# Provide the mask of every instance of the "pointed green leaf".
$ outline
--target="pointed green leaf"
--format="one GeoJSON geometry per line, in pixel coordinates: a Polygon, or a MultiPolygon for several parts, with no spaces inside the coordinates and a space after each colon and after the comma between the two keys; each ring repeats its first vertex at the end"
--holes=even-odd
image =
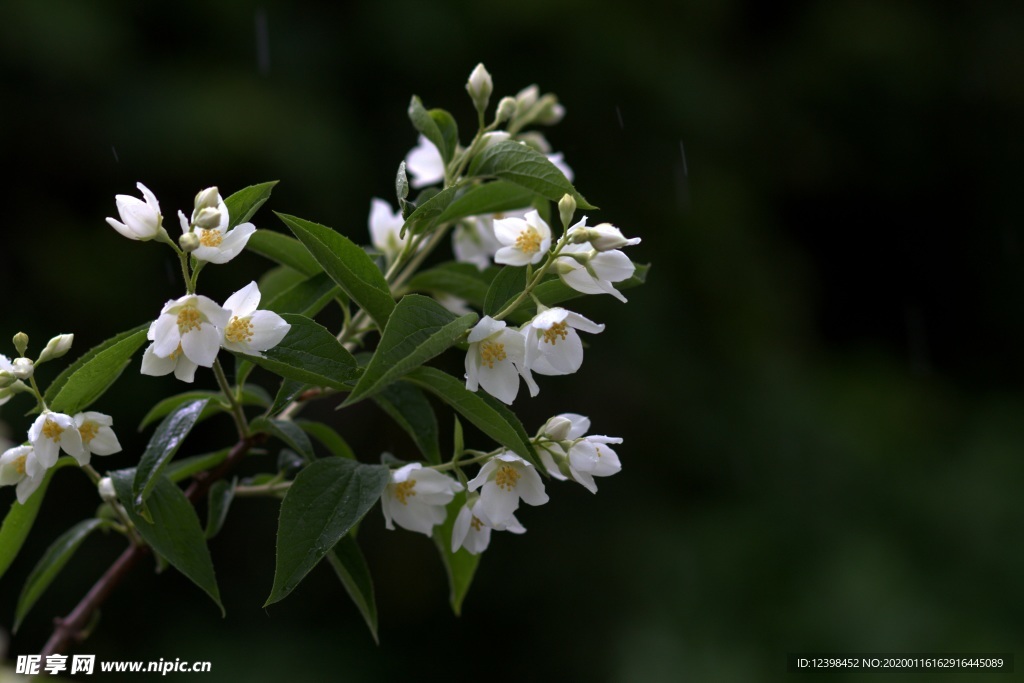
{"type": "Polygon", "coordinates": [[[75,525],[52,543],[30,574],[19,597],[12,632],[16,633],[24,618],[91,532],[105,523],[99,519],[87,519],[75,525]]]}
{"type": "Polygon", "coordinates": [[[296,420],[295,423],[304,431],[322,444],[335,456],[355,460],[355,454],[347,442],[331,427],[323,423],[305,420],[296,420]]]}
{"type": "Polygon", "coordinates": [[[459,145],[458,136],[458,128],[454,119],[450,113],[442,109],[436,108],[429,110],[429,114],[437,126],[443,141],[442,157],[446,164],[450,162],[459,145]]]}
{"type": "Polygon", "coordinates": [[[426,397],[418,388],[406,382],[400,381],[390,385],[375,395],[373,399],[403,430],[407,432],[430,463],[437,464],[441,462],[438,425],[434,411],[426,397]]]}
{"type": "Polygon", "coordinates": [[[169,463],[162,472],[172,483],[177,483],[203,471],[209,470],[223,462],[230,453],[231,448],[225,448],[214,452],[180,459],[169,463]]]}
{"type": "Polygon", "coordinates": [[[257,253],[280,264],[288,267],[308,277],[312,277],[323,270],[307,249],[295,238],[266,229],[260,229],[251,235],[246,245],[247,250],[257,253]]]}
{"type": "Polygon", "coordinates": [[[283,292],[300,283],[306,281],[309,277],[290,267],[281,265],[271,266],[257,280],[259,290],[264,303],[269,301],[283,292]]]}
{"type": "Polygon", "coordinates": [[[37,489],[28,499],[24,505],[15,500],[0,526],[0,577],[2,577],[20,551],[36,518],[47,488],[55,471],[71,464],[77,464],[75,460],[70,457],[62,457],[46,472],[42,481],[37,489]]]}
{"type": "Polygon", "coordinates": [[[486,274],[470,263],[447,262],[431,269],[418,273],[410,279],[406,286],[408,290],[450,295],[464,300],[474,307],[483,308],[490,281],[486,274]]]}
{"type": "Polygon", "coordinates": [[[403,235],[409,232],[417,234],[429,231],[439,223],[439,219],[447,210],[454,200],[458,190],[457,186],[452,186],[437,193],[418,205],[416,209],[409,215],[402,229],[403,235]]]}
{"type": "Polygon", "coordinates": [[[269,416],[275,416],[279,414],[290,404],[294,401],[305,391],[310,387],[304,382],[287,379],[283,379],[273,403],[267,414],[269,416]]]}
{"type": "Polygon", "coordinates": [[[207,523],[204,536],[208,541],[217,535],[225,522],[229,509],[234,497],[235,488],[237,484],[237,477],[230,481],[222,480],[217,481],[210,487],[208,495],[208,508],[207,523]]]}
{"type": "Polygon", "coordinates": [[[465,332],[474,325],[478,318],[474,312],[458,318],[434,300],[420,295],[413,294],[403,297],[396,307],[385,328],[380,342],[367,367],[350,395],[343,405],[350,405],[379,391],[409,371],[421,365],[442,352],[464,336],[465,332]]]}
{"type": "Polygon", "coordinates": [[[467,191],[450,204],[437,221],[446,222],[473,216],[487,215],[528,208],[537,195],[534,191],[509,181],[498,180],[476,186],[467,191]]]}
{"type": "Polygon", "coordinates": [[[350,299],[366,311],[377,325],[379,329],[383,329],[394,307],[394,302],[388,285],[383,275],[366,252],[343,235],[327,227],[292,216],[277,213],[278,217],[286,224],[333,280],[343,289],[350,299]]]}
{"type": "Polygon", "coordinates": [[[141,507],[150,494],[157,482],[162,470],[178,449],[199,418],[210,399],[202,398],[181,405],[166,417],[156,429],[150,440],[135,472],[135,479],[132,486],[132,498],[122,502],[127,506],[141,507]]]}
{"type": "Polygon", "coordinates": [[[432,536],[448,575],[450,590],[450,604],[455,615],[460,615],[463,602],[468,592],[480,559],[480,555],[473,555],[462,547],[455,553],[451,553],[451,540],[454,523],[460,509],[465,503],[466,493],[458,493],[446,509],[447,514],[444,522],[434,528],[432,536]]]}
{"type": "Polygon", "coordinates": [[[49,388],[45,395],[45,400],[51,410],[72,415],[84,410],[110,387],[129,363],[135,352],[144,344],[149,325],[145,324],[118,336],[92,349],[61,374],[49,388]]]}
{"type": "Polygon", "coordinates": [[[325,307],[340,290],[331,278],[322,272],[312,277],[301,281],[280,292],[271,298],[265,300],[263,308],[280,314],[287,313],[300,314],[309,317],[315,316],[325,307]]]}
{"type": "Polygon", "coordinates": [[[118,496],[137,531],[159,556],[164,558],[210,596],[224,614],[213,566],[201,524],[192,505],[181,490],[165,477],[159,477],[146,502],[152,523],[135,511],[131,503],[133,499],[133,483],[137,477],[134,468],[110,472],[118,496]]]}
{"type": "Polygon", "coordinates": [[[500,270],[488,289],[484,304],[484,311],[485,315],[493,316],[499,313],[526,289],[526,268],[506,266],[500,270]]]}
{"type": "MultiPolygon", "coordinates": [[[[205,398],[209,401],[197,420],[198,423],[217,413],[230,411],[230,406],[223,401],[221,392],[209,390],[197,390],[182,393],[162,400],[153,407],[141,421],[137,430],[141,431],[157,420],[169,414],[182,404],[195,400],[205,398]]],[[[253,386],[243,389],[240,397],[242,405],[249,405],[267,407],[271,404],[269,398],[261,387],[253,386]]]]}
{"type": "Polygon", "coordinates": [[[279,181],[271,181],[244,188],[236,192],[224,200],[229,214],[229,228],[233,228],[238,225],[249,221],[256,212],[269,198],[274,187],[279,181]]]}
{"type": "Polygon", "coordinates": [[[277,537],[277,559],[273,589],[264,606],[270,605],[286,597],[335,544],[354,526],[379,499],[389,480],[389,471],[386,466],[361,464],[342,458],[325,458],[312,463],[298,473],[282,502],[277,537]]]}
{"type": "Polygon", "coordinates": [[[457,141],[457,131],[453,118],[442,110],[436,109],[428,112],[418,97],[414,95],[411,99],[408,111],[408,115],[415,129],[426,137],[437,148],[446,164],[450,161],[454,152],[457,141]]]}
{"type": "Polygon", "coordinates": [[[373,582],[371,574],[358,544],[351,534],[346,534],[327,555],[328,560],[348,594],[361,613],[375,642],[379,644],[377,631],[378,621],[373,582]]]}
{"type": "Polygon", "coordinates": [[[484,433],[501,445],[530,461],[534,466],[539,466],[530,438],[516,415],[503,404],[483,392],[475,393],[466,389],[463,382],[440,370],[428,367],[420,367],[406,375],[406,379],[436,395],[484,433]]]}
{"type": "Polygon", "coordinates": [[[492,176],[514,183],[539,194],[549,200],[557,202],[567,193],[576,199],[578,208],[586,210],[597,208],[586,201],[575,189],[562,173],[544,154],[521,143],[511,140],[505,140],[489,146],[476,155],[470,165],[469,174],[474,176],[487,177],[492,176]]]}
{"type": "Polygon", "coordinates": [[[328,386],[336,389],[347,390],[351,388],[350,382],[358,376],[358,367],[351,353],[325,328],[307,317],[295,314],[281,315],[292,326],[285,337],[276,347],[265,352],[264,357],[240,356],[285,378],[315,386],[328,386]]]}
{"type": "Polygon", "coordinates": [[[259,417],[250,424],[251,429],[256,432],[262,432],[267,433],[282,441],[298,453],[308,462],[312,462],[315,458],[311,442],[306,434],[300,427],[290,420],[275,420],[259,417]]]}

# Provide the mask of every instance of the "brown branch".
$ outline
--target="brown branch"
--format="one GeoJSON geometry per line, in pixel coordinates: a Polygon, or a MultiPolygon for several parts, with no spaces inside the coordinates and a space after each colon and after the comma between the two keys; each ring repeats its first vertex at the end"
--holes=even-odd
{"type": "MultiPolygon", "coordinates": [[[[132,544],[114,562],[68,615],[54,620],[55,629],[41,651],[42,656],[66,652],[69,644],[81,642],[88,636],[86,631],[96,611],[106,600],[142,557],[151,552],[149,546],[132,544]]],[[[240,439],[232,448],[225,460],[215,469],[197,474],[185,492],[188,501],[195,503],[205,495],[211,485],[228,474],[244,457],[253,446],[266,439],[265,435],[257,435],[240,439]]]]}

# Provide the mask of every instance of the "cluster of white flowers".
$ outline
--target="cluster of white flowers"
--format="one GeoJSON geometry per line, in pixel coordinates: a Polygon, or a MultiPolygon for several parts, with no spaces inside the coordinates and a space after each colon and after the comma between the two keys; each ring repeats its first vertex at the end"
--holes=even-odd
{"type": "Polygon", "coordinates": [[[64,334],[53,338],[35,361],[24,356],[28,341],[27,336],[20,332],[14,340],[21,357],[13,361],[0,354],[0,383],[7,393],[0,401],[1,406],[16,392],[35,393],[43,410],[29,428],[26,441],[5,450],[0,457],[0,486],[15,485],[17,500],[23,505],[42,483],[47,470],[56,464],[61,450],[72,456],[80,466],[88,466],[93,455],[104,456],[119,452],[121,447],[112,429],[113,421],[109,415],[92,411],[80,412],[72,416],[47,409],[33,383],[30,388],[24,381],[31,381],[35,366],[66,354],[72,345],[74,335],[64,334]]]}

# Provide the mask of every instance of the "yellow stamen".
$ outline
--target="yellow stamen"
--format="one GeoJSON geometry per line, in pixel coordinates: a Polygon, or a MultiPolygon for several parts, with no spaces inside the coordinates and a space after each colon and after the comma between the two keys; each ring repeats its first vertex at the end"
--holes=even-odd
{"type": "Polygon", "coordinates": [[[217,247],[223,242],[223,234],[216,230],[207,230],[199,229],[195,231],[199,234],[200,242],[202,246],[211,247],[217,247]]]}
{"type": "Polygon", "coordinates": [[[483,525],[480,519],[473,515],[470,523],[474,530],[480,532],[483,526],[483,525]]]}
{"type": "Polygon", "coordinates": [[[194,329],[200,329],[202,322],[202,317],[199,311],[195,308],[191,306],[187,306],[180,311],[177,318],[177,324],[179,329],[179,333],[183,335],[194,329]]]}
{"type": "Polygon", "coordinates": [[[99,426],[96,422],[84,422],[78,429],[84,444],[88,444],[98,434],[99,426]]]}
{"type": "Polygon", "coordinates": [[[540,235],[534,227],[529,226],[516,237],[516,247],[527,254],[536,254],[539,250],[542,239],[540,235]]]}
{"type": "Polygon", "coordinates": [[[183,353],[183,349],[180,342],[176,349],[170,354],[169,359],[175,360],[183,353]]]}
{"type": "Polygon", "coordinates": [[[566,322],[559,322],[553,324],[549,329],[544,331],[543,337],[543,341],[552,345],[556,345],[559,338],[564,341],[566,339],[568,331],[566,322]]]}
{"type": "Polygon", "coordinates": [[[517,470],[509,465],[504,465],[499,468],[495,477],[495,482],[499,488],[509,491],[515,488],[521,475],[517,470]]]}
{"type": "Polygon", "coordinates": [[[489,368],[493,369],[495,362],[504,361],[507,357],[503,344],[498,342],[490,341],[485,341],[481,344],[480,351],[483,364],[489,368]]]}
{"type": "Polygon", "coordinates": [[[407,505],[407,497],[411,497],[416,495],[415,488],[415,480],[408,480],[403,482],[396,484],[394,493],[396,498],[404,505],[407,505]]]}
{"type": "Polygon", "coordinates": [[[60,439],[64,429],[54,421],[47,419],[42,428],[42,435],[47,438],[51,439],[56,442],[60,439]]]}
{"type": "Polygon", "coordinates": [[[26,475],[26,465],[27,455],[22,455],[14,461],[14,467],[16,472],[20,475],[26,475]]]}
{"type": "Polygon", "coordinates": [[[234,342],[238,343],[251,341],[253,336],[254,330],[249,318],[241,318],[234,316],[225,331],[225,339],[230,342],[234,342]]]}

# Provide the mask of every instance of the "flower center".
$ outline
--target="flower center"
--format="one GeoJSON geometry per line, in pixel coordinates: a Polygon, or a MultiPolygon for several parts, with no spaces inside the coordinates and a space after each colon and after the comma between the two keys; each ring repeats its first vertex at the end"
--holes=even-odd
{"type": "Polygon", "coordinates": [[[495,482],[499,488],[509,491],[515,488],[521,475],[517,470],[509,465],[504,465],[499,468],[495,477],[495,482]]]}
{"type": "Polygon", "coordinates": [[[78,429],[84,444],[88,444],[97,434],[99,430],[98,424],[94,422],[84,422],[78,429]]]}
{"type": "Polygon", "coordinates": [[[527,254],[534,254],[539,251],[541,242],[541,236],[534,227],[529,226],[519,234],[516,239],[516,247],[527,254]]]}
{"type": "Polygon", "coordinates": [[[503,344],[498,342],[490,341],[484,341],[481,345],[480,349],[483,364],[489,368],[493,369],[495,362],[504,361],[507,357],[503,344]]]}
{"type": "Polygon", "coordinates": [[[478,532],[482,529],[483,525],[480,519],[473,515],[470,524],[474,530],[478,532]]]}
{"type": "Polygon", "coordinates": [[[198,232],[201,245],[208,247],[219,247],[223,240],[223,234],[216,230],[206,230],[200,229],[195,231],[198,232]]]}
{"type": "Polygon", "coordinates": [[[20,475],[26,475],[26,465],[27,455],[23,455],[15,460],[13,464],[16,472],[20,475]]]}
{"type": "Polygon", "coordinates": [[[170,354],[169,359],[175,360],[183,353],[183,349],[180,342],[176,349],[170,354]]]}
{"type": "Polygon", "coordinates": [[[64,429],[54,421],[46,420],[42,428],[42,435],[56,442],[60,439],[64,429]]]}
{"type": "Polygon", "coordinates": [[[251,341],[253,336],[253,326],[248,317],[242,318],[236,316],[232,318],[225,332],[226,341],[239,343],[251,341]]]}
{"type": "Polygon", "coordinates": [[[556,345],[559,339],[565,341],[568,331],[566,322],[559,322],[553,324],[549,329],[544,331],[543,337],[543,341],[552,345],[556,345]]]}
{"type": "Polygon", "coordinates": [[[396,498],[404,505],[407,505],[407,498],[416,495],[415,488],[415,480],[409,480],[396,484],[394,493],[396,498]]]}
{"type": "Polygon", "coordinates": [[[200,312],[195,308],[191,306],[187,306],[180,311],[177,318],[177,324],[179,329],[179,333],[183,335],[194,329],[198,329],[201,327],[202,319],[200,312]]]}

